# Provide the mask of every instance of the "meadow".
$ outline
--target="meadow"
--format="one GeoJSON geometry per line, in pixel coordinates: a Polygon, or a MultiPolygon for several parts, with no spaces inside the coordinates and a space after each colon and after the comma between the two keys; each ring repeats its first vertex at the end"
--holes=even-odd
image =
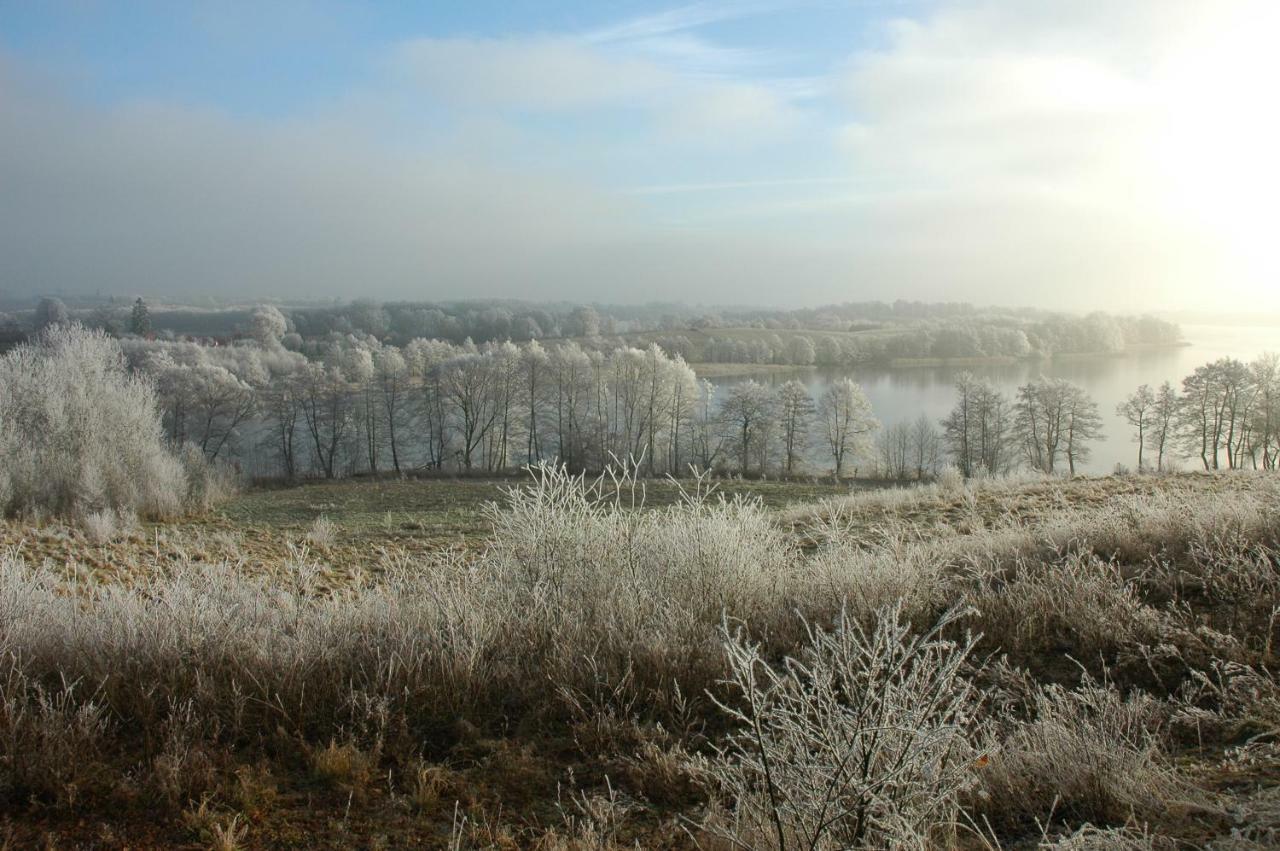
{"type": "Polygon", "coordinates": [[[864,492],[810,483],[589,481],[546,468],[529,480],[348,482],[249,492],[186,520],[92,525],[6,520],[0,582],[0,787],[7,847],[881,848],[1261,848],[1280,834],[1280,689],[1272,673],[1280,602],[1280,482],[1259,473],[959,482],[864,492]]]}
{"type": "MultiPolygon", "coordinates": [[[[480,550],[494,531],[486,506],[505,502],[507,492],[531,481],[526,474],[498,477],[445,477],[320,480],[294,485],[268,485],[232,495],[209,510],[182,517],[148,521],[107,517],[105,528],[89,523],[69,523],[58,519],[11,521],[0,524],[0,550],[18,554],[31,563],[53,562],[95,580],[142,577],[177,562],[216,563],[230,560],[246,572],[270,576],[304,552],[317,554],[326,574],[338,580],[374,569],[388,559],[432,555],[440,550],[480,550]]],[[[717,493],[759,499],[765,507],[780,509],[849,494],[855,485],[818,479],[804,481],[723,479],[716,482],[717,493]]],[[[635,496],[651,509],[670,505],[680,500],[683,486],[673,479],[642,481],[635,496]]],[[[860,487],[883,486],[865,481],[860,487]]]]}

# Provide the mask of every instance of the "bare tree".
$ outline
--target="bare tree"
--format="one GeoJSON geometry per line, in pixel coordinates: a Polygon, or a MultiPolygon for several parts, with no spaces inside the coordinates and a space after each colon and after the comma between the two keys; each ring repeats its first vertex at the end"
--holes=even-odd
{"type": "Polygon", "coordinates": [[[1096,404],[1083,389],[1062,379],[1040,379],[1020,387],[1015,404],[1015,433],[1022,445],[1025,458],[1032,468],[1048,474],[1055,472],[1059,457],[1067,459],[1069,474],[1074,474],[1076,465],[1086,460],[1089,453],[1089,443],[1101,435],[1101,421],[1096,404]]]}
{"type": "Polygon", "coordinates": [[[527,420],[525,425],[526,447],[526,460],[528,464],[533,464],[542,458],[539,429],[539,406],[542,402],[546,392],[544,385],[545,375],[549,368],[549,356],[535,338],[524,347],[521,353],[521,363],[523,399],[527,406],[527,420]]]}
{"type": "Polygon", "coordinates": [[[327,367],[319,363],[310,363],[306,371],[301,406],[316,458],[326,478],[336,478],[338,473],[337,463],[340,449],[352,422],[350,390],[338,367],[332,364],[327,367]]]}
{"type": "Polygon", "coordinates": [[[1151,415],[1152,425],[1152,438],[1157,451],[1157,471],[1164,471],[1166,453],[1176,435],[1179,413],[1182,407],[1182,403],[1177,391],[1169,381],[1165,381],[1156,392],[1151,415]]]}
{"type": "Polygon", "coordinates": [[[957,378],[956,387],[957,399],[955,407],[943,422],[945,442],[961,473],[967,478],[982,475],[996,475],[1006,472],[1011,465],[1010,435],[1012,420],[1008,399],[992,386],[977,379],[971,373],[963,373],[957,378]]]}
{"type": "Polygon", "coordinates": [[[1123,402],[1117,406],[1117,414],[1123,417],[1135,430],[1135,438],[1138,444],[1138,471],[1145,470],[1144,451],[1148,433],[1153,428],[1156,406],[1156,395],[1148,384],[1143,384],[1123,402]]]}
{"type": "Polygon", "coordinates": [[[876,438],[877,461],[880,475],[886,478],[905,481],[911,468],[911,427],[904,423],[899,422],[880,431],[876,438]]]}
{"type": "Polygon", "coordinates": [[[1020,387],[1014,404],[1015,418],[1015,434],[1022,447],[1026,462],[1034,469],[1047,474],[1053,474],[1064,438],[1066,407],[1071,385],[1061,379],[1052,381],[1041,378],[1020,387]]]}
{"type": "Polygon", "coordinates": [[[812,420],[816,410],[816,406],[808,390],[800,381],[793,379],[781,384],[776,393],[775,403],[784,450],[784,468],[788,474],[793,473],[797,462],[803,455],[808,443],[812,420]]]}
{"type": "Polygon", "coordinates": [[[493,383],[494,377],[492,367],[484,355],[467,352],[437,367],[443,396],[452,407],[459,422],[458,432],[462,442],[461,455],[463,468],[468,471],[472,470],[476,451],[482,444],[498,415],[498,409],[495,403],[493,383]]]}
{"type": "Polygon", "coordinates": [[[1069,384],[1065,402],[1064,425],[1064,450],[1070,476],[1075,474],[1077,464],[1087,462],[1091,452],[1090,443],[1102,437],[1102,422],[1096,402],[1080,387],[1069,384]]]}
{"type": "Polygon", "coordinates": [[[286,478],[293,479],[299,474],[295,444],[302,408],[303,386],[298,373],[278,374],[261,393],[260,407],[270,426],[270,439],[281,465],[281,469],[286,478]]]}
{"type": "Polygon", "coordinates": [[[382,408],[385,419],[389,449],[391,453],[394,469],[397,475],[402,474],[400,443],[399,436],[407,415],[405,400],[409,371],[405,358],[395,346],[386,346],[376,352],[374,361],[382,408]]]}
{"type": "Polygon", "coordinates": [[[719,427],[714,405],[716,388],[710,381],[703,379],[697,383],[698,390],[693,415],[691,419],[691,453],[694,459],[695,466],[702,470],[709,470],[715,465],[723,449],[725,441],[723,430],[719,427]]]}
{"type": "Polygon", "coordinates": [[[741,472],[749,473],[751,448],[763,437],[769,420],[773,414],[772,398],[765,386],[753,380],[748,380],[731,386],[719,411],[728,431],[735,435],[738,444],[741,472]]]}
{"type": "Polygon", "coordinates": [[[847,459],[868,452],[871,437],[880,426],[873,414],[870,403],[860,385],[847,376],[834,381],[822,395],[819,410],[828,446],[835,462],[835,476],[840,479],[847,459]]]}
{"type": "Polygon", "coordinates": [[[1205,469],[1219,469],[1225,453],[1226,467],[1237,467],[1237,457],[1248,438],[1249,414],[1252,407],[1254,390],[1247,367],[1235,358],[1223,358],[1199,367],[1183,380],[1183,438],[1188,454],[1198,455],[1205,469]]]}
{"type": "Polygon", "coordinates": [[[912,425],[910,434],[911,458],[917,481],[937,475],[941,459],[941,438],[933,422],[927,414],[921,413],[912,425]]]}
{"type": "Polygon", "coordinates": [[[1254,407],[1252,454],[1257,465],[1259,451],[1261,455],[1260,461],[1262,469],[1273,470],[1277,468],[1280,451],[1280,356],[1274,353],[1264,353],[1251,364],[1252,376],[1257,395],[1254,407]]]}
{"type": "Polygon", "coordinates": [[[444,464],[450,436],[445,400],[439,366],[454,356],[454,347],[443,341],[417,338],[409,342],[404,351],[410,377],[418,389],[416,404],[411,403],[421,430],[426,436],[425,446],[427,451],[426,466],[439,470],[444,464]]]}

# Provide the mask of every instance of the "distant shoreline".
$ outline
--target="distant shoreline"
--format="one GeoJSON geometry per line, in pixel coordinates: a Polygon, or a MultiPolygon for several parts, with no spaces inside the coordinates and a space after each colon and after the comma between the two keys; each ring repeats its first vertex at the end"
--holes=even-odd
{"type": "MultiPolygon", "coordinates": [[[[979,366],[1006,366],[1039,360],[1082,361],[1122,358],[1136,353],[1181,348],[1193,345],[1190,341],[1183,340],[1176,343],[1149,343],[1132,345],[1119,352],[1096,352],[1064,353],[1045,358],[1031,356],[1023,358],[1008,356],[961,357],[955,358],[895,358],[884,364],[870,365],[885,369],[913,369],[922,368],[979,366]]],[[[754,375],[770,375],[805,372],[826,368],[833,369],[840,367],[823,367],[816,365],[763,364],[748,363],[689,363],[699,378],[713,379],[754,375]]]]}

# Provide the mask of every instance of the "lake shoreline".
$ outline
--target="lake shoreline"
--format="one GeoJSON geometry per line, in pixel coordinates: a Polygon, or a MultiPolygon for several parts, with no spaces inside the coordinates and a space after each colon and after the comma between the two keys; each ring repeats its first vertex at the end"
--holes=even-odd
{"type": "MultiPolygon", "coordinates": [[[[873,366],[881,369],[904,370],[924,368],[1005,366],[1042,361],[1072,362],[1122,358],[1144,352],[1172,350],[1193,345],[1189,340],[1175,343],[1131,345],[1121,352],[1097,352],[1063,353],[1047,357],[1031,356],[1026,357],[994,356],[946,358],[896,358],[882,364],[860,364],[854,367],[873,366]]],[[[837,366],[743,363],[689,363],[699,378],[716,379],[756,375],[797,374],[825,368],[841,368],[837,366]]]]}

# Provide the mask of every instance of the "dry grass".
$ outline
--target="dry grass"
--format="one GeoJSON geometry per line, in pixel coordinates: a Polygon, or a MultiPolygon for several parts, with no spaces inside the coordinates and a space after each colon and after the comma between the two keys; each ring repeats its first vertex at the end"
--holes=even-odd
{"type": "Polygon", "coordinates": [[[849,497],[805,511],[769,509],[757,499],[674,492],[639,511],[642,483],[585,481],[550,472],[474,522],[490,531],[468,547],[389,546],[358,561],[349,542],[398,525],[377,520],[382,504],[352,521],[316,487],[272,496],[316,506],[283,528],[232,522],[229,513],[198,523],[119,530],[95,544],[79,527],[6,525],[12,543],[0,560],[0,794],[22,842],[35,841],[51,821],[85,842],[147,818],[159,835],[244,845],[351,844],[574,848],[713,845],[713,837],[783,848],[822,822],[820,796],[791,792],[782,813],[761,784],[759,754],[773,754],[790,789],[814,791],[856,756],[860,770],[839,812],[860,812],[863,829],[823,828],[840,847],[926,846],[1051,845],[1067,848],[1262,843],[1280,826],[1274,792],[1280,771],[1280,689],[1273,673],[1280,586],[1280,482],[1263,474],[1006,482],[849,497]],[[851,712],[858,695],[881,694],[876,723],[851,712]],[[308,546],[302,540],[321,514],[337,527],[308,546]],[[958,601],[974,611],[928,632],[958,601]],[[203,828],[183,827],[204,806],[203,828]]]}

